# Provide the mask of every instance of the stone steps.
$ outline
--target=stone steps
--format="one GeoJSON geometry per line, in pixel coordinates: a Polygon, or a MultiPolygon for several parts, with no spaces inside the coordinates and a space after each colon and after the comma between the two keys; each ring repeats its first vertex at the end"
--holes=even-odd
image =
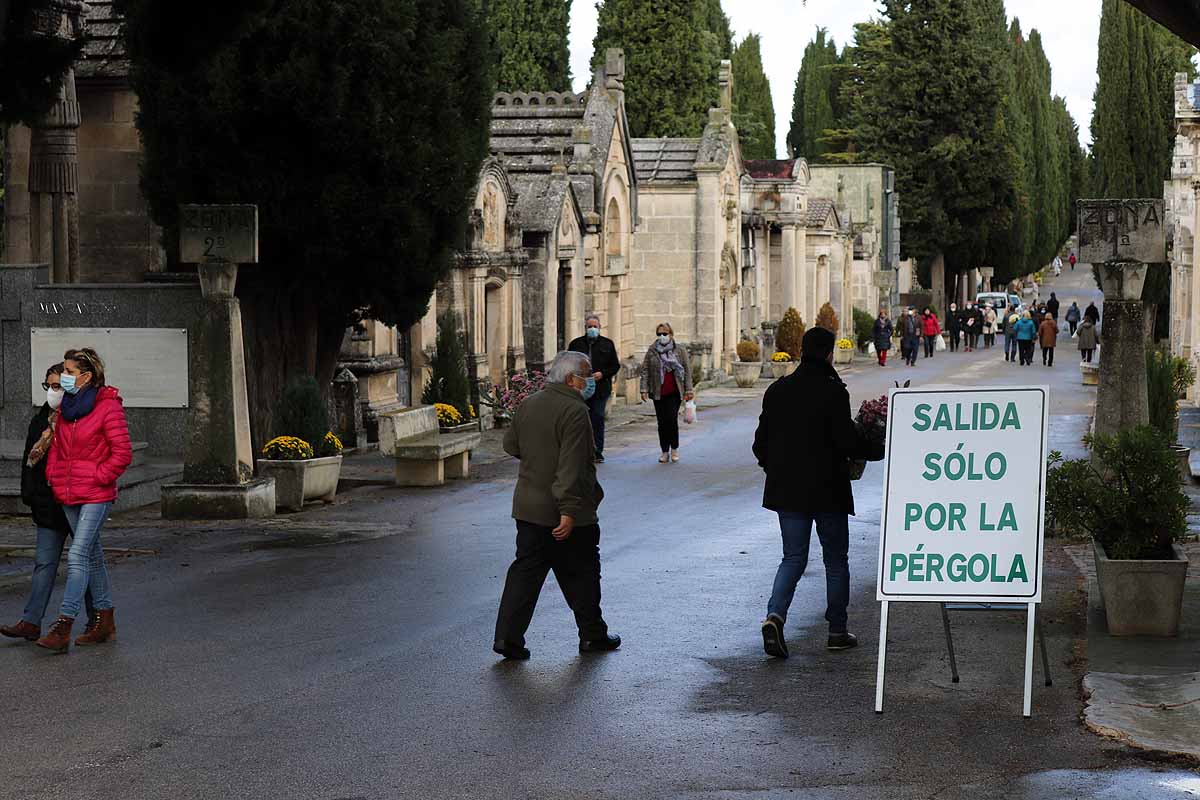
{"type": "MultiPolygon", "coordinates": [[[[143,461],[129,468],[118,481],[119,496],[114,510],[127,510],[159,502],[162,484],[178,482],[182,478],[183,464],[157,461],[149,462],[143,461]]],[[[20,501],[20,485],[19,478],[0,477],[0,515],[6,514],[23,516],[29,514],[29,509],[20,501]]]]}

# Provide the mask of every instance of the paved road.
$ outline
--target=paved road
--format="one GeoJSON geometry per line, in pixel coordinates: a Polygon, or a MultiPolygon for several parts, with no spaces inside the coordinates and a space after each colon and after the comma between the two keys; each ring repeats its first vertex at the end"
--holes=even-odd
{"type": "MultiPolygon", "coordinates": [[[[894,609],[887,714],[872,714],[877,619],[873,582],[882,467],[873,464],[857,488],[861,513],[852,524],[853,622],[863,645],[835,655],[824,651],[823,578],[819,557],[798,589],[788,630],[794,657],[783,663],[763,657],[758,630],[780,548],[774,518],[759,507],[761,479],[749,451],[757,407],[749,401],[708,412],[684,437],[681,464],[658,465],[651,426],[630,426],[620,432],[601,475],[609,496],[603,507],[604,612],[626,644],[615,654],[581,657],[562,596],[550,580],[529,636],[531,662],[501,663],[489,650],[496,603],[514,543],[508,510],[514,464],[496,464],[471,481],[440,491],[362,489],[345,503],[304,515],[309,529],[392,535],[352,544],[303,548],[304,536],[267,549],[242,532],[183,532],[158,557],[129,560],[113,567],[121,640],[110,646],[50,657],[23,645],[0,645],[5,688],[0,797],[96,799],[285,798],[356,800],[403,798],[926,798],[1193,797],[1200,789],[1193,774],[1155,769],[1081,728],[1078,681],[1083,599],[1075,571],[1055,547],[1048,556],[1047,628],[1057,683],[1035,689],[1034,719],[1019,717],[1023,634],[1019,618],[969,618],[957,623],[963,683],[950,684],[935,609],[919,604],[894,609]]],[[[1007,368],[998,351],[939,355],[911,369],[859,366],[850,378],[855,402],[880,392],[901,373],[919,383],[1052,383],[1059,436],[1076,438],[1089,400],[1070,357],[1052,370],[1007,368]]],[[[15,616],[21,599],[11,592],[0,597],[6,616],[15,616]]]]}

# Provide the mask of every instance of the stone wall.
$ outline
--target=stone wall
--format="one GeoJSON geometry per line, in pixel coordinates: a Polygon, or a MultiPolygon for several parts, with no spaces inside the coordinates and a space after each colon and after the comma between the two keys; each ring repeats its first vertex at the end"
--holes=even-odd
{"type": "Polygon", "coordinates": [[[79,131],[80,191],[80,239],[81,277],[84,282],[133,282],[142,280],[146,273],[162,271],[164,267],[159,228],[151,222],[139,186],[140,138],[133,122],[138,100],[129,88],[87,84],[81,80],[79,90],[82,124],[79,131]]]}
{"type": "Polygon", "coordinates": [[[694,185],[673,187],[649,185],[639,189],[640,214],[643,221],[633,236],[631,268],[631,294],[635,350],[644,349],[653,338],[656,325],[665,322],[671,324],[679,341],[692,341],[696,335],[696,190],[694,185]]]}
{"type": "MultiPolygon", "coordinates": [[[[30,328],[186,328],[189,332],[189,349],[195,346],[193,331],[202,309],[198,283],[48,285],[49,270],[46,265],[4,265],[0,265],[0,439],[24,439],[33,408],[31,401],[30,328]]],[[[185,446],[187,408],[125,408],[132,440],[147,442],[148,456],[182,458],[185,446]]]]}

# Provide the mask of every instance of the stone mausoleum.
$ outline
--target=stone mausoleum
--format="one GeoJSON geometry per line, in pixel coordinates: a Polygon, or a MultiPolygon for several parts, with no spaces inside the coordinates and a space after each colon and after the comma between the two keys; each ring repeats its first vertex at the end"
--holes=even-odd
{"type": "MultiPolygon", "coordinates": [[[[1194,366],[1200,367],[1200,309],[1197,302],[1200,297],[1200,272],[1196,268],[1196,235],[1200,228],[1200,201],[1200,80],[1192,84],[1185,73],[1175,75],[1176,136],[1170,176],[1164,185],[1164,194],[1171,275],[1171,301],[1170,344],[1173,354],[1190,359],[1194,366]]],[[[1189,396],[1200,405],[1200,395],[1193,387],[1189,396]]]]}

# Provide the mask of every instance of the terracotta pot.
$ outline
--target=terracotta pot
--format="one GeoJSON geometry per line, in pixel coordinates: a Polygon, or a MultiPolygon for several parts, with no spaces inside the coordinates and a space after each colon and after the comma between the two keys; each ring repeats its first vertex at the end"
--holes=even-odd
{"type": "Polygon", "coordinates": [[[261,477],[275,478],[277,507],[294,511],[302,510],[305,501],[319,499],[331,503],[336,495],[343,457],[339,456],[296,460],[282,460],[260,459],[258,463],[258,472],[261,477]]]}
{"type": "Polygon", "coordinates": [[[1093,541],[1097,580],[1110,634],[1116,636],[1145,635],[1170,637],[1178,634],[1188,563],[1187,557],[1177,545],[1172,545],[1176,558],[1168,560],[1141,559],[1133,560],[1119,560],[1109,559],[1101,546],[1093,541]]]}

